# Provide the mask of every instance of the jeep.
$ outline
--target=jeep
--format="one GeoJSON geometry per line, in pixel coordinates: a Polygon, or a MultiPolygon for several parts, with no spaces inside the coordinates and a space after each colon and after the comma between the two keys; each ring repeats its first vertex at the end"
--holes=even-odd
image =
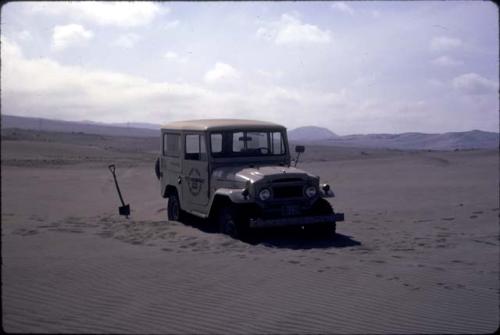
{"type": "Polygon", "coordinates": [[[161,127],[161,156],[156,160],[155,173],[160,181],[162,197],[168,198],[167,207],[168,221],[182,221],[187,213],[202,218],[207,218],[218,225],[221,232],[236,238],[244,237],[252,228],[295,226],[318,233],[335,235],[336,221],[344,221],[343,213],[335,213],[326,198],[334,197],[334,193],[328,184],[320,184],[319,177],[295,167],[300,154],[306,149],[302,146],[296,146],[297,157],[293,166],[288,144],[286,128],[274,123],[248,120],[226,119],[208,119],[173,122],[161,127]]]}

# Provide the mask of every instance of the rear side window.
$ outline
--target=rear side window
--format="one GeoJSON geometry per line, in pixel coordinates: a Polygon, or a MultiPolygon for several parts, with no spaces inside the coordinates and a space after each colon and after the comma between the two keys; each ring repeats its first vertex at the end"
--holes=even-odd
{"type": "Polygon", "coordinates": [[[220,133],[213,133],[210,138],[211,146],[211,152],[214,153],[221,153],[222,151],[222,134],[220,133]]]}
{"type": "Polygon", "coordinates": [[[205,137],[201,135],[197,134],[189,134],[185,136],[185,159],[190,160],[206,160],[206,152],[205,137]]]}
{"type": "Polygon", "coordinates": [[[163,137],[163,155],[165,156],[178,157],[180,152],[180,135],[178,134],[169,133],[165,133],[163,137]]]}

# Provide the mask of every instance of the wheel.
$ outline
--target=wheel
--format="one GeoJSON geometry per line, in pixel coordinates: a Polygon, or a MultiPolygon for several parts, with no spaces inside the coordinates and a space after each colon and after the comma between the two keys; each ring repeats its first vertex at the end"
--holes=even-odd
{"type": "Polygon", "coordinates": [[[176,192],[172,194],[171,194],[168,199],[167,212],[167,216],[169,221],[181,221],[182,219],[182,211],[177,193],[176,192]]]}
{"type": "MultiPolygon", "coordinates": [[[[305,230],[315,235],[322,236],[330,237],[336,235],[336,223],[327,222],[325,223],[319,223],[305,226],[305,230]]],[[[334,213],[332,208],[330,204],[326,199],[321,198],[316,201],[313,207],[312,212],[313,215],[328,215],[334,213]]]]}
{"type": "Polygon", "coordinates": [[[228,235],[236,239],[240,239],[246,236],[247,229],[244,225],[244,220],[237,214],[236,210],[233,206],[229,205],[221,208],[218,213],[217,219],[217,223],[219,227],[219,231],[224,234],[228,235]]]}
{"type": "Polygon", "coordinates": [[[156,162],[155,163],[155,173],[158,179],[160,179],[161,175],[160,166],[160,158],[157,158],[156,162]]]}

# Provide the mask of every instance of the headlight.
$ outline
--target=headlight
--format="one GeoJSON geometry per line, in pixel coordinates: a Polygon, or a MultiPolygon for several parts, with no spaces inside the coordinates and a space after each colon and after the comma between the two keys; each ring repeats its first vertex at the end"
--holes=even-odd
{"type": "Polygon", "coordinates": [[[259,192],[259,197],[262,201],[266,201],[267,200],[271,197],[271,193],[269,189],[265,188],[259,192]]]}
{"type": "Polygon", "coordinates": [[[317,192],[317,190],[315,186],[308,186],[305,190],[305,194],[308,198],[312,198],[312,197],[316,196],[317,192]]]}

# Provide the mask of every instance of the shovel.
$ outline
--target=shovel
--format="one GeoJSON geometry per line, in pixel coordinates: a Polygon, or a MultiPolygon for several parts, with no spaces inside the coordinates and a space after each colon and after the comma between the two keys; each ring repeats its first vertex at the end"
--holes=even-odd
{"type": "Polygon", "coordinates": [[[127,220],[130,213],[130,207],[128,203],[126,206],[122,197],[118,183],[116,178],[115,171],[115,166],[116,165],[112,164],[108,166],[108,167],[111,172],[113,176],[117,191],[122,204],[121,208],[120,206],[119,209],[119,215],[120,215],[126,216],[127,220]]]}

